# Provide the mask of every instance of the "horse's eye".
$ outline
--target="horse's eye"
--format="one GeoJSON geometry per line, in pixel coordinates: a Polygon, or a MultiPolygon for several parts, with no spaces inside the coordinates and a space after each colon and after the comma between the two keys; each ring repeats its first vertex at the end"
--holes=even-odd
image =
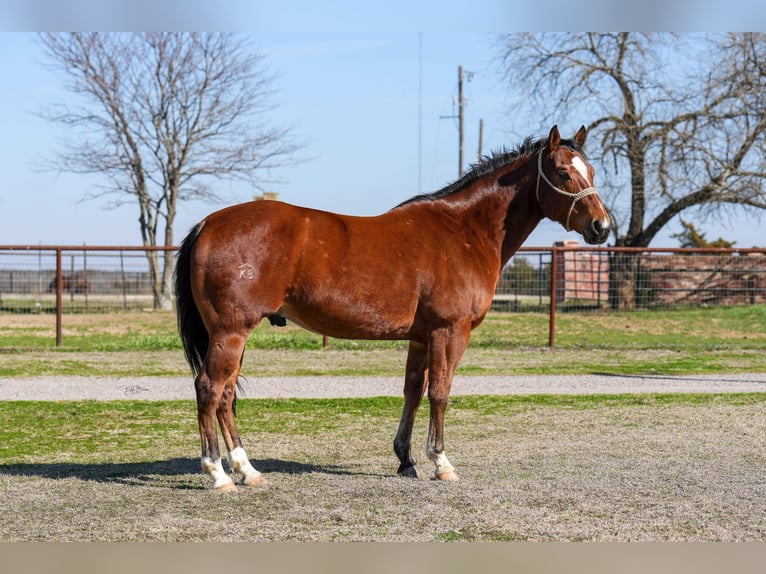
{"type": "Polygon", "coordinates": [[[571,179],[566,170],[559,170],[558,173],[559,177],[564,181],[568,181],[571,179]]]}

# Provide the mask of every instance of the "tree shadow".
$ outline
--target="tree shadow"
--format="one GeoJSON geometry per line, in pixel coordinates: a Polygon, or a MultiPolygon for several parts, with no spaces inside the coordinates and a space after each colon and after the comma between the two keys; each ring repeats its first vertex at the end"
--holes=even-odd
{"type": "MultiPolygon", "coordinates": [[[[130,463],[28,463],[0,465],[0,475],[24,477],[36,477],[57,480],[74,478],[89,481],[137,486],[159,484],[158,477],[178,477],[191,474],[202,476],[199,458],[175,458],[170,460],[130,463]]],[[[336,465],[307,464],[299,462],[274,459],[250,460],[257,469],[267,475],[271,473],[300,474],[318,473],[322,474],[356,476],[378,476],[368,473],[355,471],[336,465]]],[[[198,490],[200,485],[184,482],[162,481],[164,487],[183,490],[198,490]]]]}

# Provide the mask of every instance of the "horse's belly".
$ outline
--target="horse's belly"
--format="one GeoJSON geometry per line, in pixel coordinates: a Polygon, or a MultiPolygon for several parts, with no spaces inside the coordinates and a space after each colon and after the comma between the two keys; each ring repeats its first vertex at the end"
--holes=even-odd
{"type": "Polygon", "coordinates": [[[406,339],[411,331],[414,318],[414,305],[411,310],[406,306],[382,305],[354,302],[348,299],[335,298],[318,304],[305,301],[296,301],[286,302],[279,311],[280,314],[306,329],[336,338],[357,339],[384,339],[393,340],[406,339]]]}

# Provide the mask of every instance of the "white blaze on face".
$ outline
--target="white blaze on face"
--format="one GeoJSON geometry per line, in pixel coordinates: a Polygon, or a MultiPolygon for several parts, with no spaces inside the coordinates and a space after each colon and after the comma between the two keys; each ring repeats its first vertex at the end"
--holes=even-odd
{"type": "Polygon", "coordinates": [[[591,183],[589,179],[587,167],[583,161],[579,157],[575,156],[572,160],[572,165],[577,171],[585,180],[590,187],[591,183]]]}

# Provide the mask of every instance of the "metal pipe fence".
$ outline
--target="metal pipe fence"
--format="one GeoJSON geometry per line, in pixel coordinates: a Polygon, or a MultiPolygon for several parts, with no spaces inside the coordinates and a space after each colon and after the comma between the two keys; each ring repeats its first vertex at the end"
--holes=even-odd
{"type": "Polygon", "coordinates": [[[496,310],[519,312],[543,312],[549,314],[549,346],[555,346],[555,323],[557,314],[564,312],[630,311],[644,309],[673,309],[702,306],[732,306],[766,304],[766,249],[720,249],[583,247],[566,244],[552,247],[523,247],[515,254],[501,272],[493,305],[496,310]]]}
{"type": "MultiPolygon", "coordinates": [[[[695,306],[726,306],[766,304],[766,249],[704,249],[585,247],[566,244],[550,247],[523,247],[515,254],[501,272],[492,307],[497,311],[547,313],[549,317],[549,346],[555,346],[556,315],[563,312],[600,312],[679,308],[695,306]]],[[[178,249],[117,246],[8,246],[0,246],[0,313],[44,313],[56,316],[56,341],[60,346],[63,315],[71,313],[99,313],[151,309],[157,306],[160,277],[166,274],[164,257],[154,257],[153,264],[148,256],[178,249]]]]}
{"type": "Polygon", "coordinates": [[[56,344],[61,347],[63,315],[67,313],[101,313],[119,311],[150,309],[156,306],[157,295],[153,277],[163,277],[164,271],[164,257],[154,257],[154,270],[149,255],[176,251],[178,247],[89,246],[22,245],[0,246],[0,313],[42,313],[56,316],[56,344]]]}

